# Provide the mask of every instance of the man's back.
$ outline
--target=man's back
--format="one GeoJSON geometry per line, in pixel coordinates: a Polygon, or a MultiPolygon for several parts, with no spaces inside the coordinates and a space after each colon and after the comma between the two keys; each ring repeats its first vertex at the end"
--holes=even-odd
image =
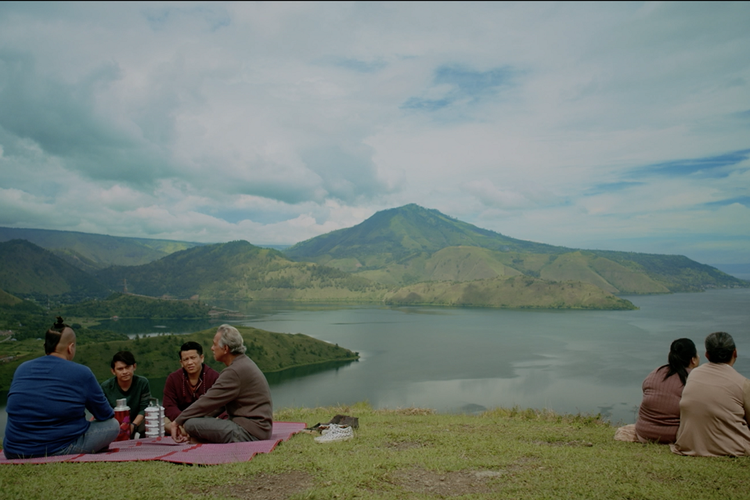
{"type": "Polygon", "coordinates": [[[708,456],[750,456],[750,429],[748,429],[748,419],[750,415],[750,381],[737,372],[733,367],[725,363],[707,363],[694,369],[689,376],[680,402],[681,420],[676,442],[671,451],[685,455],[708,456]]]}
{"type": "Polygon", "coordinates": [[[61,449],[88,430],[90,424],[85,418],[85,409],[89,409],[98,420],[104,420],[112,417],[112,412],[90,368],[53,356],[44,356],[21,364],[15,372],[8,396],[7,408],[8,418],[3,446],[5,452],[27,456],[40,456],[53,453],[61,449]]]}

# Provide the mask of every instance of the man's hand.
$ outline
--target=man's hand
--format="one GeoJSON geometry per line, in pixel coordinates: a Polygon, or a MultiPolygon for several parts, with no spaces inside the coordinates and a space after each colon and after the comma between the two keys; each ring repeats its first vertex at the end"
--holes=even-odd
{"type": "Polygon", "coordinates": [[[173,440],[177,443],[182,443],[188,441],[189,437],[188,433],[185,431],[184,427],[176,424],[174,421],[171,426],[171,435],[173,440]]]}

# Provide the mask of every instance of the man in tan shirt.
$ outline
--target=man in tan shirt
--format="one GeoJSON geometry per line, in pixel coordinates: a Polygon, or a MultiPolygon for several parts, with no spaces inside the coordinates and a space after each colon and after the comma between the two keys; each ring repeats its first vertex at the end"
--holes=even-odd
{"type": "Polygon", "coordinates": [[[733,338],[726,332],[716,332],[709,335],[705,342],[707,363],[696,368],[691,372],[684,389],[680,403],[680,424],[675,445],[671,445],[671,450],[676,454],[699,456],[750,456],[750,430],[747,425],[750,420],[750,380],[739,374],[733,367],[737,357],[737,352],[733,338]]]}

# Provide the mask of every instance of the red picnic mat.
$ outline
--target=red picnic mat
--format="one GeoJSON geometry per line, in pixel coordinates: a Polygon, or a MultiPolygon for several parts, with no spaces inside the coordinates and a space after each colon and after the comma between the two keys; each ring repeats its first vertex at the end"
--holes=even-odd
{"type": "Polygon", "coordinates": [[[251,442],[220,444],[177,444],[169,437],[121,441],[111,443],[108,451],[95,454],[83,454],[8,460],[0,455],[0,464],[10,464],[68,462],[113,462],[158,460],[176,463],[210,465],[249,461],[258,453],[269,453],[281,442],[287,440],[293,435],[306,427],[306,423],[286,422],[273,422],[272,439],[251,442]]]}

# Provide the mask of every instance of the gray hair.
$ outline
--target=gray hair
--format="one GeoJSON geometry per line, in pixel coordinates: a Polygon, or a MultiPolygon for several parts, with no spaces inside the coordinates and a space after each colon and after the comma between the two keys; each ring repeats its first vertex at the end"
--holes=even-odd
{"type": "Polygon", "coordinates": [[[246,350],[243,338],[238,330],[234,327],[228,324],[224,324],[218,327],[216,332],[222,334],[218,343],[219,347],[223,347],[228,346],[231,354],[237,355],[244,354],[246,350]]]}
{"type": "Polygon", "coordinates": [[[725,332],[715,332],[708,335],[705,341],[706,355],[710,362],[717,363],[726,363],[730,362],[736,347],[732,336],[725,332]]]}

